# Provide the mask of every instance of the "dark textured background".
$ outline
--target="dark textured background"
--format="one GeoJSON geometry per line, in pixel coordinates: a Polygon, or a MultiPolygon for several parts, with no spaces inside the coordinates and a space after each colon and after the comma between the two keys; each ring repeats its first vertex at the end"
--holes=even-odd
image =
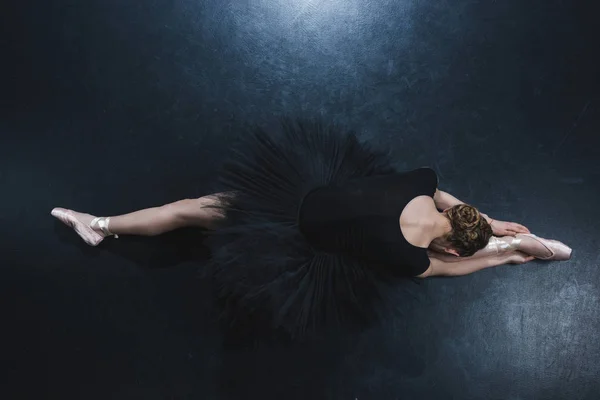
{"type": "Polygon", "coordinates": [[[5,4],[2,17],[0,154],[1,226],[0,324],[2,399],[477,399],[598,399],[600,395],[600,248],[598,211],[600,168],[597,153],[600,122],[598,23],[591,3],[572,1],[257,0],[33,1],[5,4]],[[440,174],[441,187],[497,218],[520,221],[542,236],[563,240],[575,248],[571,262],[503,266],[460,278],[425,280],[418,298],[405,303],[406,317],[376,329],[320,343],[245,349],[225,347],[216,328],[208,283],[195,279],[199,261],[207,256],[200,231],[183,231],[151,239],[120,238],[91,249],[48,215],[56,205],[107,216],[207,193],[221,159],[245,122],[267,123],[281,116],[320,117],[360,130],[362,137],[392,150],[399,167],[433,166],[440,174]]]}

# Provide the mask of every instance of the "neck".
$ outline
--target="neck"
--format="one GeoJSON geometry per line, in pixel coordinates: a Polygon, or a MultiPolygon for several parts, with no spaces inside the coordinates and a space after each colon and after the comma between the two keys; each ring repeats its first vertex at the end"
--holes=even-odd
{"type": "Polygon", "coordinates": [[[434,220],[434,225],[432,231],[434,238],[440,238],[446,235],[452,231],[452,227],[449,219],[445,215],[441,213],[437,213],[437,215],[434,220]]]}

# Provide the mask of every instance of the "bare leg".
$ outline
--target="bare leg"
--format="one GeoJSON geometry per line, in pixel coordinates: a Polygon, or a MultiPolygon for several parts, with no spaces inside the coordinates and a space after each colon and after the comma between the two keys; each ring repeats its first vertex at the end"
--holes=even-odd
{"type": "Polygon", "coordinates": [[[111,217],[109,230],[115,234],[126,234],[131,235],[154,236],[180,228],[194,226],[210,229],[216,228],[219,219],[222,217],[218,209],[210,208],[212,206],[218,205],[218,198],[211,196],[207,196],[195,199],[185,199],[158,207],[145,209],[123,215],[111,217]]]}
{"type": "MultiPolygon", "coordinates": [[[[154,236],[183,227],[195,226],[214,230],[222,217],[220,210],[212,207],[219,205],[219,199],[214,195],[194,199],[187,199],[157,207],[140,210],[128,214],[110,217],[107,228],[111,234],[120,235],[131,235],[154,236]]],[[[62,209],[54,209],[52,214],[68,225],[74,228],[88,244],[97,245],[106,234],[96,223],[92,228],[92,221],[97,217],[93,215],[62,209]]]]}

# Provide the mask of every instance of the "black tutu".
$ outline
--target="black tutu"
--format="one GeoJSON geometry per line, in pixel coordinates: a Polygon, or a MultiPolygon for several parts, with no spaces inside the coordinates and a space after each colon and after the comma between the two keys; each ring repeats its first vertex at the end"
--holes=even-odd
{"type": "Polygon", "coordinates": [[[311,190],[325,185],[336,184],[355,178],[394,173],[389,157],[360,142],[355,134],[316,122],[295,122],[284,120],[280,129],[270,132],[257,128],[246,133],[221,171],[220,178],[221,199],[224,224],[210,235],[208,241],[212,254],[208,271],[214,279],[226,321],[230,326],[252,322],[297,337],[331,328],[364,326],[386,314],[397,305],[396,295],[407,280],[382,266],[361,261],[342,253],[325,252],[313,247],[298,228],[298,213],[303,199],[311,190]]]}

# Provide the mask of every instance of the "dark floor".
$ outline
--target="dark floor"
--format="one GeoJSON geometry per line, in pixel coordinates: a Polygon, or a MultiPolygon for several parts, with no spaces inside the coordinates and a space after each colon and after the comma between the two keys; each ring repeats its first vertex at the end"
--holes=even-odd
{"type": "Polygon", "coordinates": [[[3,12],[0,167],[2,273],[0,280],[2,399],[498,399],[598,399],[600,395],[600,217],[600,162],[597,155],[600,127],[600,36],[593,8],[572,1],[256,0],[98,0],[78,1],[24,1],[3,12]],[[542,236],[563,240],[575,248],[571,262],[503,266],[460,278],[425,280],[418,297],[405,303],[406,316],[377,329],[324,342],[293,346],[261,346],[253,350],[225,347],[217,331],[208,283],[197,279],[198,261],[207,258],[200,231],[182,231],[160,238],[110,240],[97,249],[84,246],[73,233],[48,216],[51,207],[60,206],[109,215],[208,193],[220,161],[244,122],[265,123],[280,116],[321,117],[359,130],[364,138],[391,149],[399,167],[433,166],[441,175],[441,187],[497,218],[522,222],[542,236]]]}

